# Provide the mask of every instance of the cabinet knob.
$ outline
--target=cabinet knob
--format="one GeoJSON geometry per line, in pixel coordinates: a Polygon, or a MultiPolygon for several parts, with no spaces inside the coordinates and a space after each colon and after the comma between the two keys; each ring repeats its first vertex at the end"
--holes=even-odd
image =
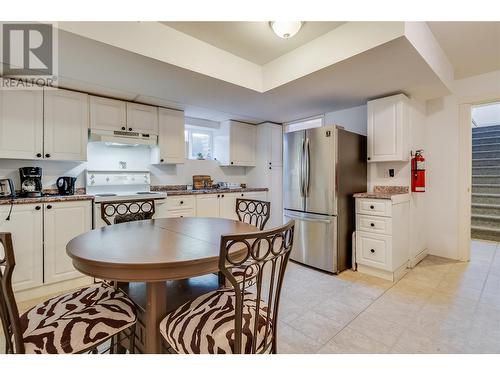
{"type": "Polygon", "coordinates": [[[185,216],[181,215],[180,214],[180,218],[183,218],[185,216]]]}
{"type": "Polygon", "coordinates": [[[37,209],[37,211],[41,209],[41,207],[40,206],[36,206],[35,209],[36,211],[37,209]]]}
{"type": "Polygon", "coordinates": [[[128,128],[129,131],[132,131],[132,128],[128,128]]]}
{"type": "Polygon", "coordinates": [[[273,168],[270,166],[269,169],[270,170],[273,168]]]}
{"type": "Polygon", "coordinates": [[[273,162],[269,162],[269,165],[273,164],[271,163],[273,162]]]}
{"type": "Polygon", "coordinates": [[[372,205],[370,205],[370,209],[374,209],[374,206],[372,205]]]}
{"type": "Polygon", "coordinates": [[[48,153],[46,154],[45,155],[46,158],[50,158],[52,156],[48,153]]]}
{"type": "Polygon", "coordinates": [[[220,198],[220,194],[218,194],[217,197],[220,198]]]}
{"type": "Polygon", "coordinates": [[[47,209],[51,209],[52,207],[52,205],[47,205],[47,209]]]}
{"type": "Polygon", "coordinates": [[[369,158],[368,156],[367,160],[371,160],[370,156],[369,158]]]}
{"type": "Polygon", "coordinates": [[[41,158],[42,156],[42,154],[41,153],[37,153],[36,156],[36,157],[41,158]]]}
{"type": "Polygon", "coordinates": [[[370,250],[371,253],[375,253],[375,250],[373,249],[370,250]]]}
{"type": "Polygon", "coordinates": [[[126,127],[122,126],[124,127],[121,127],[121,130],[126,130],[126,127]]]}
{"type": "Polygon", "coordinates": [[[234,164],[231,160],[230,164],[233,165],[234,164]]]}
{"type": "Polygon", "coordinates": [[[244,195],[242,192],[241,196],[243,197],[244,195]]]}
{"type": "Polygon", "coordinates": [[[180,204],[182,205],[184,203],[181,199],[180,204]]]}
{"type": "Polygon", "coordinates": [[[159,159],[161,160],[159,161],[163,163],[164,161],[164,159],[159,159]]]}
{"type": "Polygon", "coordinates": [[[224,195],[224,194],[222,194],[221,196],[223,199],[224,195]]]}
{"type": "Polygon", "coordinates": [[[372,228],[373,227],[376,225],[373,223],[370,224],[372,228]]]}

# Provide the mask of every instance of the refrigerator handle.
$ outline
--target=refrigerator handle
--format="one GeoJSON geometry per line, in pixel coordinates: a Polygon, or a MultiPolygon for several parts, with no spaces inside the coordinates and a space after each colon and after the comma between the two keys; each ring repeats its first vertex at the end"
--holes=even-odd
{"type": "Polygon", "coordinates": [[[309,138],[306,139],[305,153],[306,157],[306,161],[305,166],[306,164],[305,183],[305,191],[304,195],[307,197],[309,195],[310,179],[310,153],[309,138]]]}
{"type": "Polygon", "coordinates": [[[304,197],[305,196],[304,187],[304,162],[305,152],[304,154],[305,146],[305,141],[306,140],[302,139],[301,153],[300,158],[300,191],[301,197],[304,197]]]}

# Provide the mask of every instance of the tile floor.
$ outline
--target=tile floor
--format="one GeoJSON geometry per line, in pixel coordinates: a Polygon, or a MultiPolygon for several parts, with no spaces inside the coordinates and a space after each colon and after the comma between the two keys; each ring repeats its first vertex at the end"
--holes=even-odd
{"type": "MultiPolygon", "coordinates": [[[[278,351],[282,353],[500,353],[500,243],[473,241],[471,262],[465,263],[429,256],[397,283],[393,283],[351,271],[347,271],[336,277],[307,268],[290,262],[286,276],[280,309],[280,315],[278,351]]],[[[39,300],[20,303],[19,308],[21,312],[39,302],[39,300]]],[[[0,342],[0,353],[4,352],[3,333],[0,342]]]]}
{"type": "Polygon", "coordinates": [[[471,262],[465,263],[429,256],[397,283],[386,282],[380,279],[349,271],[334,277],[292,263],[287,271],[280,314],[278,351],[282,353],[500,353],[500,243],[473,241],[471,262]]]}

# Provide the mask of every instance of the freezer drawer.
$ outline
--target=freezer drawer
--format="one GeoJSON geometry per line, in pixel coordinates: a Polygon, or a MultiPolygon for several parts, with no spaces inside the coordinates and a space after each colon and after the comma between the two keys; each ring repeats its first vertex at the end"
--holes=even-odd
{"type": "Polygon", "coordinates": [[[294,243],[290,258],[296,261],[310,266],[330,272],[338,273],[337,254],[337,218],[333,216],[309,214],[300,212],[285,210],[285,220],[295,220],[295,228],[294,243]]]}

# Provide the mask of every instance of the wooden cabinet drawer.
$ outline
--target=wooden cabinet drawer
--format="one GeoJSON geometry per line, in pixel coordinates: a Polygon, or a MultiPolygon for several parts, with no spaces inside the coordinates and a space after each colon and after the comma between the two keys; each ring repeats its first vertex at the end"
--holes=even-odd
{"type": "Polygon", "coordinates": [[[356,213],[360,214],[381,216],[392,217],[392,204],[391,200],[387,199],[379,199],[358,198],[356,201],[356,213]]]}
{"type": "Polygon", "coordinates": [[[191,208],[185,208],[187,209],[169,210],[167,212],[166,217],[170,218],[179,217],[194,217],[195,215],[195,210],[191,208]]]}
{"type": "Polygon", "coordinates": [[[390,270],[391,266],[389,261],[392,250],[392,237],[384,235],[375,234],[362,232],[363,231],[356,231],[356,259],[357,263],[366,265],[382,269],[390,270]]]}
{"type": "Polygon", "coordinates": [[[179,209],[184,209],[189,208],[194,209],[195,203],[194,196],[182,195],[184,196],[168,196],[167,199],[167,208],[168,210],[179,209]]]}
{"type": "Polygon", "coordinates": [[[360,231],[364,231],[372,233],[391,235],[392,233],[392,219],[388,217],[374,216],[370,215],[366,215],[356,214],[356,229],[360,231]]]}

